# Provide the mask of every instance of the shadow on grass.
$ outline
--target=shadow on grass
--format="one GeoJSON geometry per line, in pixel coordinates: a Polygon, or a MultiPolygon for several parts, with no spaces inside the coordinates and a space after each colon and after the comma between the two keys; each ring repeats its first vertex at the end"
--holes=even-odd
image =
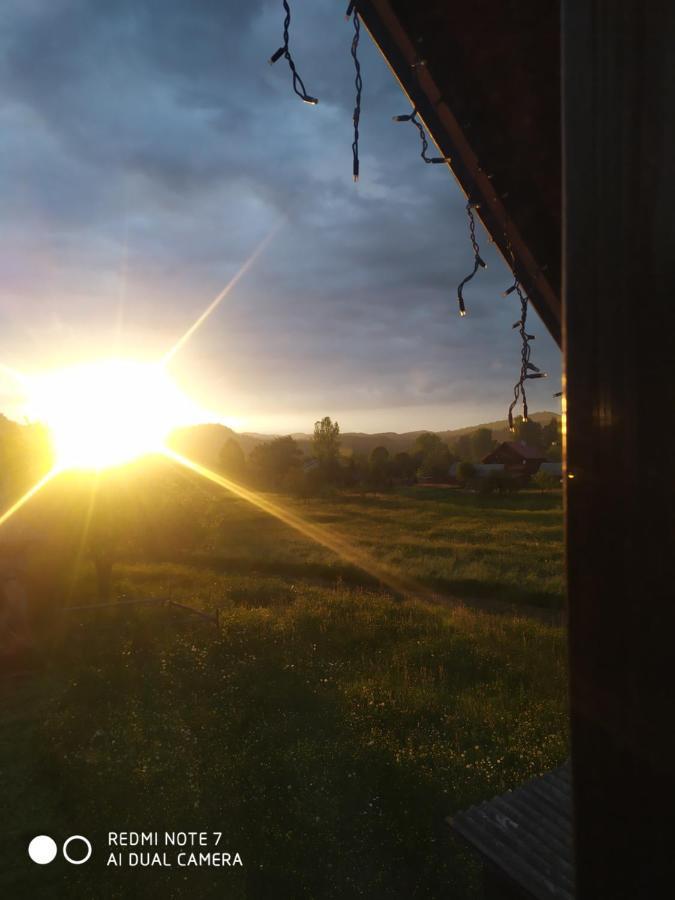
{"type": "MultiPolygon", "coordinates": [[[[263,898],[442,897],[451,883],[454,897],[472,897],[473,871],[459,849],[451,850],[444,815],[460,802],[448,794],[447,772],[438,781],[414,755],[397,758],[409,732],[418,728],[418,713],[409,709],[384,715],[370,677],[378,673],[369,660],[383,650],[386,634],[371,625],[360,632],[335,618],[327,632],[320,616],[293,616],[294,628],[284,639],[253,616],[235,615],[219,638],[207,643],[140,613],[134,617],[107,615],[94,625],[76,625],[51,664],[52,681],[41,683],[42,722],[33,723],[33,760],[17,773],[21,795],[31,795],[30,813],[10,837],[16,854],[2,881],[14,898],[40,896],[45,874],[26,859],[25,844],[49,822],[57,838],[64,829],[87,835],[97,850],[90,864],[78,871],[57,859],[48,872],[54,896],[83,897],[141,896],[263,898]],[[108,830],[223,830],[226,850],[241,852],[244,870],[109,869],[104,849],[108,830]]],[[[453,672],[465,684],[482,677],[480,660],[464,645],[454,659],[453,672]]],[[[437,709],[428,720],[439,728],[442,720],[437,709]]],[[[396,626],[384,627],[390,638],[399,637],[396,626]]]]}
{"type": "MultiPolygon", "coordinates": [[[[48,872],[57,896],[90,898],[161,896],[176,898],[346,898],[369,897],[471,900],[476,896],[475,866],[450,838],[445,815],[500,790],[561,754],[557,744],[542,758],[551,727],[549,713],[537,717],[539,688],[552,682],[537,671],[527,676],[522,643],[514,631],[514,666],[499,671],[494,636],[484,646],[477,635],[462,634],[435,610],[333,591],[320,598],[303,597],[283,611],[231,609],[223,616],[221,632],[211,636],[144,611],[107,614],[95,623],[74,625],[52,654],[32,705],[32,735],[15,790],[28,810],[14,836],[17,851],[1,877],[13,898],[39,896],[44,873],[26,859],[25,840],[49,827],[90,836],[97,850],[90,865],[75,868],[56,861],[48,872]],[[222,830],[225,849],[242,853],[244,870],[110,869],[104,849],[107,830],[222,830]]],[[[11,737],[0,750],[2,769],[15,748],[11,737]]],[[[539,668],[551,657],[532,647],[539,668]]]]}
{"type": "Polygon", "coordinates": [[[277,558],[259,559],[248,557],[239,558],[216,553],[188,552],[174,555],[167,562],[210,569],[215,572],[251,576],[261,575],[272,576],[324,583],[334,583],[338,580],[350,585],[370,588],[381,586],[380,581],[358,567],[338,561],[327,563],[277,558]]]}
{"type": "Polygon", "coordinates": [[[427,500],[461,509],[508,510],[531,512],[554,510],[562,510],[562,495],[560,491],[526,491],[509,494],[490,494],[484,496],[478,493],[459,489],[441,489],[414,487],[400,490],[403,496],[420,501],[427,500]]]}
{"type": "MultiPolygon", "coordinates": [[[[174,555],[172,562],[178,562],[182,565],[204,568],[219,573],[254,577],[258,575],[293,579],[304,583],[328,586],[333,586],[337,583],[369,590],[377,589],[400,600],[405,598],[359,568],[341,563],[329,564],[282,560],[257,560],[252,562],[250,558],[239,559],[215,554],[185,553],[177,560],[174,555]]],[[[481,599],[493,599],[517,606],[535,606],[550,609],[560,609],[563,601],[562,593],[547,591],[525,583],[515,585],[505,581],[489,580],[484,577],[464,578],[427,576],[420,582],[423,587],[470,602],[472,598],[481,599]]]]}

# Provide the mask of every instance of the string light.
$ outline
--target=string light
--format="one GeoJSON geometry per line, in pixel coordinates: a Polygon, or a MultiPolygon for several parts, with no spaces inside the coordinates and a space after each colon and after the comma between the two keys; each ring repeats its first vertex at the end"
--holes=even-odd
{"type": "Polygon", "coordinates": [[[292,76],[292,83],[294,92],[305,102],[311,105],[317,105],[318,99],[308,95],[301,77],[298,73],[289,48],[289,30],[291,18],[290,8],[287,0],[282,0],[283,6],[285,13],[283,32],[283,45],[270,57],[269,61],[270,65],[276,63],[282,56],[287,60],[292,76]]]}
{"type": "Polygon", "coordinates": [[[403,122],[410,121],[418,130],[422,149],[420,155],[426,164],[438,164],[450,162],[450,159],[446,157],[428,157],[427,153],[429,145],[424,127],[417,117],[417,110],[415,108],[410,114],[398,115],[392,117],[393,121],[398,122],[403,122]]]}
{"type": "MultiPolygon", "coordinates": [[[[536,337],[526,331],[529,298],[524,291],[517,275],[515,257],[507,232],[505,232],[507,250],[510,256],[514,283],[503,292],[504,298],[516,291],[521,305],[521,317],[512,327],[518,329],[521,339],[521,366],[519,379],[514,386],[514,396],[508,410],[508,424],[511,431],[515,431],[513,412],[518,402],[522,400],[523,422],[528,422],[528,408],[525,384],[527,380],[544,378],[548,375],[531,362],[531,343],[536,337]]],[[[363,85],[358,51],[360,39],[360,18],[356,8],[357,0],[350,0],[346,12],[346,19],[352,18],[354,30],[351,51],[355,72],[355,105],[353,115],[354,137],[352,144],[354,182],[359,180],[359,131],[362,89],[363,85]]],[[[306,103],[316,105],[319,100],[308,94],[294,63],[289,47],[290,9],[287,0],[281,0],[285,13],[283,33],[283,44],[269,59],[270,64],[276,63],[282,56],[287,60],[292,76],[293,91],[306,103]]],[[[476,238],[474,209],[478,208],[479,204],[470,200],[466,204],[470,240],[474,255],[473,270],[457,285],[457,296],[460,316],[465,317],[467,313],[462,290],[475,276],[479,268],[486,268],[487,264],[480,255],[480,248],[476,238]]],[[[439,164],[452,162],[449,157],[428,157],[429,144],[424,126],[418,118],[417,108],[413,107],[411,113],[393,116],[394,122],[411,122],[418,130],[421,146],[420,158],[427,164],[439,164]]],[[[410,66],[419,78],[419,70],[426,65],[425,60],[418,60],[410,66]]],[[[470,123],[465,123],[463,127],[468,130],[470,123]]],[[[509,195],[502,194],[502,200],[509,195]]],[[[562,396],[560,391],[554,397],[562,396]]]]}
{"type": "Polygon", "coordinates": [[[516,273],[516,262],[514,253],[507,233],[506,238],[506,249],[510,256],[514,282],[503,294],[504,297],[516,291],[521,305],[521,315],[519,320],[513,324],[513,329],[518,328],[521,339],[521,366],[519,379],[514,386],[514,397],[508,409],[508,424],[510,431],[515,432],[513,412],[518,402],[522,400],[523,416],[523,422],[528,422],[528,409],[525,382],[532,379],[538,379],[547,377],[547,373],[542,371],[530,361],[531,351],[530,342],[535,339],[535,335],[528,333],[526,329],[529,299],[524,291],[516,273]]]}
{"type": "Polygon", "coordinates": [[[487,265],[480,255],[480,250],[475,233],[475,220],[473,210],[479,205],[470,201],[466,204],[466,209],[469,225],[470,240],[474,254],[474,265],[473,269],[460,283],[457,288],[459,311],[460,317],[465,317],[467,313],[465,306],[463,295],[463,289],[466,284],[473,279],[479,268],[486,268],[487,265]]]}
{"type": "Polygon", "coordinates": [[[358,49],[360,37],[360,22],[359,15],[355,8],[355,2],[350,2],[346,12],[346,18],[352,17],[354,29],[354,34],[351,47],[351,55],[354,61],[355,75],[355,105],[353,115],[354,139],[352,144],[353,160],[353,178],[356,183],[359,179],[359,127],[361,107],[362,80],[360,63],[358,57],[358,49]]]}

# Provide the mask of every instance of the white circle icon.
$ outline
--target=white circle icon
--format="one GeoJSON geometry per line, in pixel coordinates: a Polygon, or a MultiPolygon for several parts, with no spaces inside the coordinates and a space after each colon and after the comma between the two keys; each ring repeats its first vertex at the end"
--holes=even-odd
{"type": "Polygon", "coordinates": [[[30,842],[28,848],[28,854],[32,861],[43,866],[53,861],[57,853],[57,846],[54,840],[50,837],[46,835],[40,835],[33,838],[30,842]]]}
{"type": "Polygon", "coordinates": [[[83,836],[79,835],[73,835],[64,842],[62,850],[64,857],[68,862],[75,865],[79,865],[84,863],[91,857],[92,851],[92,846],[89,840],[83,836]],[[68,847],[73,841],[81,841],[87,846],[86,854],[81,858],[77,859],[70,856],[67,849],[68,847]]]}

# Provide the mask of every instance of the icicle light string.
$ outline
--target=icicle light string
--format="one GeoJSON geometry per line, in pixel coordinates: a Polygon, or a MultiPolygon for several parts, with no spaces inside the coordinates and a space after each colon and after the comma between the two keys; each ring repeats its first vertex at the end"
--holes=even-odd
{"type": "Polygon", "coordinates": [[[358,56],[358,49],[360,37],[360,22],[359,15],[355,7],[355,2],[351,2],[347,10],[346,15],[347,21],[351,15],[354,28],[354,34],[351,46],[351,55],[353,59],[355,72],[355,105],[353,115],[354,139],[352,144],[353,160],[353,178],[355,182],[359,180],[359,126],[361,109],[362,79],[360,62],[358,56]]]}
{"type": "Polygon", "coordinates": [[[479,268],[486,268],[487,265],[480,255],[480,249],[476,238],[475,229],[476,226],[474,214],[474,208],[477,208],[477,204],[471,201],[467,201],[466,210],[468,219],[470,240],[474,254],[474,266],[472,270],[459,284],[457,288],[457,293],[459,309],[459,313],[461,317],[466,316],[466,309],[463,296],[463,290],[465,285],[474,278],[479,268]]]}
{"type": "MultiPolygon", "coordinates": [[[[514,386],[514,398],[508,409],[508,423],[511,431],[515,431],[513,412],[519,401],[522,401],[523,421],[528,422],[528,410],[525,384],[527,380],[548,377],[546,373],[531,362],[531,342],[536,337],[527,332],[528,297],[524,291],[516,273],[515,256],[507,233],[507,250],[510,256],[514,282],[502,295],[507,296],[516,291],[521,307],[521,318],[512,326],[519,329],[521,340],[521,367],[519,379],[514,386]]],[[[358,50],[360,38],[360,20],[356,7],[356,0],[351,0],[346,11],[346,19],[352,18],[354,29],[351,50],[355,72],[355,105],[353,114],[354,138],[352,145],[354,182],[359,180],[359,129],[361,108],[362,80],[358,50]]],[[[287,0],[282,0],[285,13],[283,33],[283,45],[270,57],[269,64],[274,64],[283,56],[287,61],[292,74],[293,91],[306,103],[316,106],[318,99],[308,95],[303,82],[297,71],[289,48],[290,8],[287,0]]],[[[476,238],[474,209],[479,205],[469,200],[466,205],[470,239],[474,255],[474,265],[472,271],[458,284],[457,293],[460,317],[466,316],[466,308],[463,295],[464,286],[473,279],[479,268],[487,268],[480,254],[480,248],[476,238]]],[[[424,126],[417,117],[418,110],[414,106],[410,113],[392,117],[394,122],[411,122],[418,130],[421,146],[421,157],[426,164],[439,164],[451,161],[448,157],[428,157],[429,144],[424,126]]],[[[416,73],[425,64],[422,59],[411,65],[416,73]]],[[[560,391],[555,397],[562,396],[560,391]]]]}
{"type": "Polygon", "coordinates": [[[426,164],[438,164],[450,162],[449,158],[445,157],[428,157],[427,153],[429,145],[424,127],[417,117],[418,110],[414,109],[410,114],[398,115],[392,117],[394,122],[403,122],[410,121],[418,130],[422,149],[420,155],[426,164]]]}
{"type": "Polygon", "coordinates": [[[521,339],[521,367],[519,379],[514,386],[514,398],[508,409],[508,425],[511,432],[515,431],[513,412],[519,401],[522,400],[523,422],[528,422],[528,408],[525,384],[527,380],[547,377],[547,373],[543,372],[530,361],[531,351],[530,342],[534,340],[536,336],[527,332],[527,319],[529,298],[524,291],[516,273],[515,255],[507,235],[506,249],[510,256],[514,282],[508,289],[503,292],[503,296],[508,296],[515,291],[519,299],[521,308],[521,318],[513,324],[513,329],[518,328],[521,339]]]}
{"type": "MultiPolygon", "coordinates": [[[[429,157],[427,153],[429,146],[425,129],[417,117],[419,112],[414,105],[412,111],[408,114],[397,115],[392,117],[394,122],[410,122],[418,129],[422,149],[420,155],[424,162],[428,164],[438,164],[450,162],[450,159],[445,157],[429,157]]],[[[419,72],[426,64],[425,60],[418,59],[411,67],[416,76],[419,84],[419,72]]]]}
{"type": "Polygon", "coordinates": [[[293,90],[303,101],[311,105],[317,105],[318,99],[308,95],[301,77],[298,73],[289,48],[289,30],[291,18],[290,8],[287,0],[283,0],[283,6],[285,13],[283,32],[283,44],[272,56],[269,60],[269,64],[274,64],[283,56],[287,61],[292,77],[293,90]]]}

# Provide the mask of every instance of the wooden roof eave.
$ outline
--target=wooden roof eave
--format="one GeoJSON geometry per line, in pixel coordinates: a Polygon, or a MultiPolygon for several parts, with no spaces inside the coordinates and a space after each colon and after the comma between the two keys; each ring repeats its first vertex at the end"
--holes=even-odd
{"type": "Polygon", "coordinates": [[[515,261],[513,268],[532,303],[557,344],[561,346],[561,302],[545,271],[536,260],[494,188],[487,172],[483,170],[467,136],[443,97],[428,66],[420,65],[415,45],[400,23],[388,0],[359,0],[358,9],[363,22],[388,64],[443,156],[448,159],[448,166],[467,198],[478,204],[477,214],[505,261],[511,267],[508,246],[510,242],[515,261]]]}

